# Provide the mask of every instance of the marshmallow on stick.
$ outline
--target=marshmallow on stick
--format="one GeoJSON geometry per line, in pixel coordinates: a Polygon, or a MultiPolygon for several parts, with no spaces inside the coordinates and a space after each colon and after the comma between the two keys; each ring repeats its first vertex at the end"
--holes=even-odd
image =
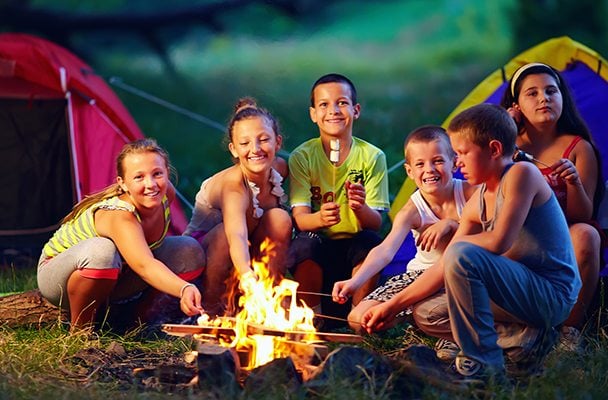
{"type": "Polygon", "coordinates": [[[340,159],[340,139],[330,139],[330,160],[334,166],[333,171],[333,175],[332,190],[335,197],[336,187],[336,166],[340,159]]]}
{"type": "Polygon", "coordinates": [[[339,162],[340,146],[340,140],[338,139],[331,139],[330,142],[330,161],[335,164],[335,163],[339,162]]]}

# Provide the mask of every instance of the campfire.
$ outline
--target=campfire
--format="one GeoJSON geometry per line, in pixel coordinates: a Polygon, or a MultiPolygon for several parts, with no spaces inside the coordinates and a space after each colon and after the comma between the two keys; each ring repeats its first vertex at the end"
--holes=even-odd
{"type": "MultiPolygon", "coordinates": [[[[327,348],[321,344],[328,341],[353,343],[363,341],[360,335],[318,332],[313,325],[314,311],[301,300],[297,298],[298,283],[292,280],[283,278],[277,283],[269,273],[268,262],[273,253],[271,243],[265,242],[261,245],[261,258],[252,262],[253,269],[256,277],[242,279],[239,284],[241,295],[238,300],[238,311],[234,317],[225,316],[213,318],[206,314],[199,317],[197,325],[182,325],[166,324],[162,326],[165,332],[176,335],[192,335],[201,343],[218,345],[226,349],[236,351],[241,370],[250,371],[276,359],[291,357],[299,370],[309,369],[313,358],[321,359],[327,355],[327,348]]],[[[199,345],[199,360],[201,351],[199,345]]]]}
{"type": "Polygon", "coordinates": [[[291,346],[287,345],[288,337],[281,337],[276,333],[287,332],[296,332],[301,342],[313,342],[317,340],[313,323],[314,311],[303,302],[298,306],[297,291],[298,283],[288,279],[282,279],[276,286],[268,268],[268,262],[273,253],[271,243],[264,241],[261,247],[261,259],[253,261],[252,265],[256,278],[242,279],[240,285],[242,293],[238,301],[238,312],[235,318],[219,318],[210,321],[207,315],[201,316],[198,321],[200,326],[216,326],[232,328],[234,332],[234,339],[226,341],[226,336],[220,336],[220,344],[249,354],[249,361],[241,367],[249,370],[265,364],[276,358],[288,357],[292,351],[291,346]]]}

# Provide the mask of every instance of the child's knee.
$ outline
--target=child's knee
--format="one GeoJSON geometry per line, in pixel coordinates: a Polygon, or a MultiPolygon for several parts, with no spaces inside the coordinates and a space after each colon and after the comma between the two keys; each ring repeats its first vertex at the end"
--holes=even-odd
{"type": "Polygon", "coordinates": [[[292,228],[292,220],[289,214],[285,210],[278,208],[273,208],[265,212],[267,234],[272,240],[279,241],[287,241],[291,238],[292,228]]]}
{"type": "Polygon", "coordinates": [[[179,250],[183,257],[191,263],[198,266],[203,266],[205,261],[205,254],[203,249],[199,242],[196,239],[189,236],[180,236],[181,239],[180,248],[179,250]]]}
{"type": "Polygon", "coordinates": [[[162,251],[154,254],[159,260],[167,265],[173,272],[181,275],[193,271],[198,271],[198,276],[205,265],[205,255],[203,249],[196,239],[189,236],[173,236],[165,239],[168,247],[162,251]]]}
{"type": "Polygon", "coordinates": [[[593,260],[599,261],[601,238],[598,231],[593,226],[582,223],[575,224],[570,227],[570,233],[575,254],[579,264],[587,264],[593,260]]]}
{"type": "Polygon", "coordinates": [[[362,325],[363,317],[368,310],[375,305],[379,304],[379,302],[371,300],[366,300],[361,302],[351,310],[347,317],[348,323],[351,329],[358,333],[363,332],[362,325]]]}
{"type": "Polygon", "coordinates": [[[440,336],[450,329],[449,314],[447,304],[447,299],[444,294],[429,298],[418,303],[412,307],[412,316],[416,325],[425,333],[436,336],[440,336]]]}
{"type": "Polygon", "coordinates": [[[465,242],[460,242],[452,244],[445,252],[443,258],[444,262],[444,272],[446,281],[468,275],[468,271],[473,271],[482,265],[481,256],[486,250],[476,245],[465,242]]]}

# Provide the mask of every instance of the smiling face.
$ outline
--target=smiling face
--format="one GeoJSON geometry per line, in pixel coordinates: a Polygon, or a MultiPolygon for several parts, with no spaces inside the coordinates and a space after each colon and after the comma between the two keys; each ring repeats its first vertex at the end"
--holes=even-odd
{"type": "Polygon", "coordinates": [[[117,177],[117,181],[123,190],[128,196],[136,208],[140,209],[145,208],[150,209],[162,205],[162,200],[166,193],[169,183],[169,175],[165,159],[157,153],[153,152],[135,152],[126,155],[122,161],[122,166],[123,176],[117,177]]]}
{"type": "Polygon", "coordinates": [[[234,158],[238,158],[240,165],[246,169],[253,173],[260,173],[270,169],[275,158],[276,153],[280,148],[282,140],[281,136],[275,133],[270,122],[266,118],[260,117],[252,117],[235,122],[233,128],[232,140],[229,144],[229,149],[234,158]]]}
{"type": "Polygon", "coordinates": [[[409,142],[406,151],[406,157],[407,161],[405,165],[406,172],[420,190],[427,193],[431,193],[439,191],[448,186],[452,179],[454,166],[454,161],[451,150],[444,141],[438,139],[427,142],[419,141],[409,142]]]}
{"type": "Polygon", "coordinates": [[[359,116],[360,108],[360,104],[353,104],[351,97],[351,89],[346,83],[332,82],[321,84],[315,87],[313,92],[314,102],[314,107],[310,107],[310,114],[311,120],[319,126],[321,136],[326,136],[330,138],[345,138],[351,135],[353,123],[359,116]]]}
{"type": "Polygon", "coordinates": [[[562,112],[563,102],[562,95],[554,77],[544,72],[539,74],[530,74],[523,79],[518,97],[516,106],[522,113],[528,122],[533,125],[552,124],[556,124],[562,112]]]}

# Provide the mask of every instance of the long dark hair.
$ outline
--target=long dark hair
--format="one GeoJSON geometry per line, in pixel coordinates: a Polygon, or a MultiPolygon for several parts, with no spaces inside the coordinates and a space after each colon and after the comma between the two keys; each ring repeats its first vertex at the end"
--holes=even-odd
{"type": "Polygon", "coordinates": [[[572,134],[580,136],[591,144],[596,158],[598,171],[596,189],[594,195],[594,200],[593,217],[596,217],[600,203],[603,197],[605,189],[602,174],[602,160],[598,149],[592,137],[588,127],[577,108],[569,86],[560,73],[554,68],[546,64],[538,63],[530,63],[521,67],[515,72],[510,80],[501,100],[501,106],[508,110],[514,103],[518,103],[518,99],[521,91],[522,82],[526,76],[538,74],[546,74],[553,77],[557,84],[562,96],[562,112],[557,122],[557,135],[572,134]]]}

